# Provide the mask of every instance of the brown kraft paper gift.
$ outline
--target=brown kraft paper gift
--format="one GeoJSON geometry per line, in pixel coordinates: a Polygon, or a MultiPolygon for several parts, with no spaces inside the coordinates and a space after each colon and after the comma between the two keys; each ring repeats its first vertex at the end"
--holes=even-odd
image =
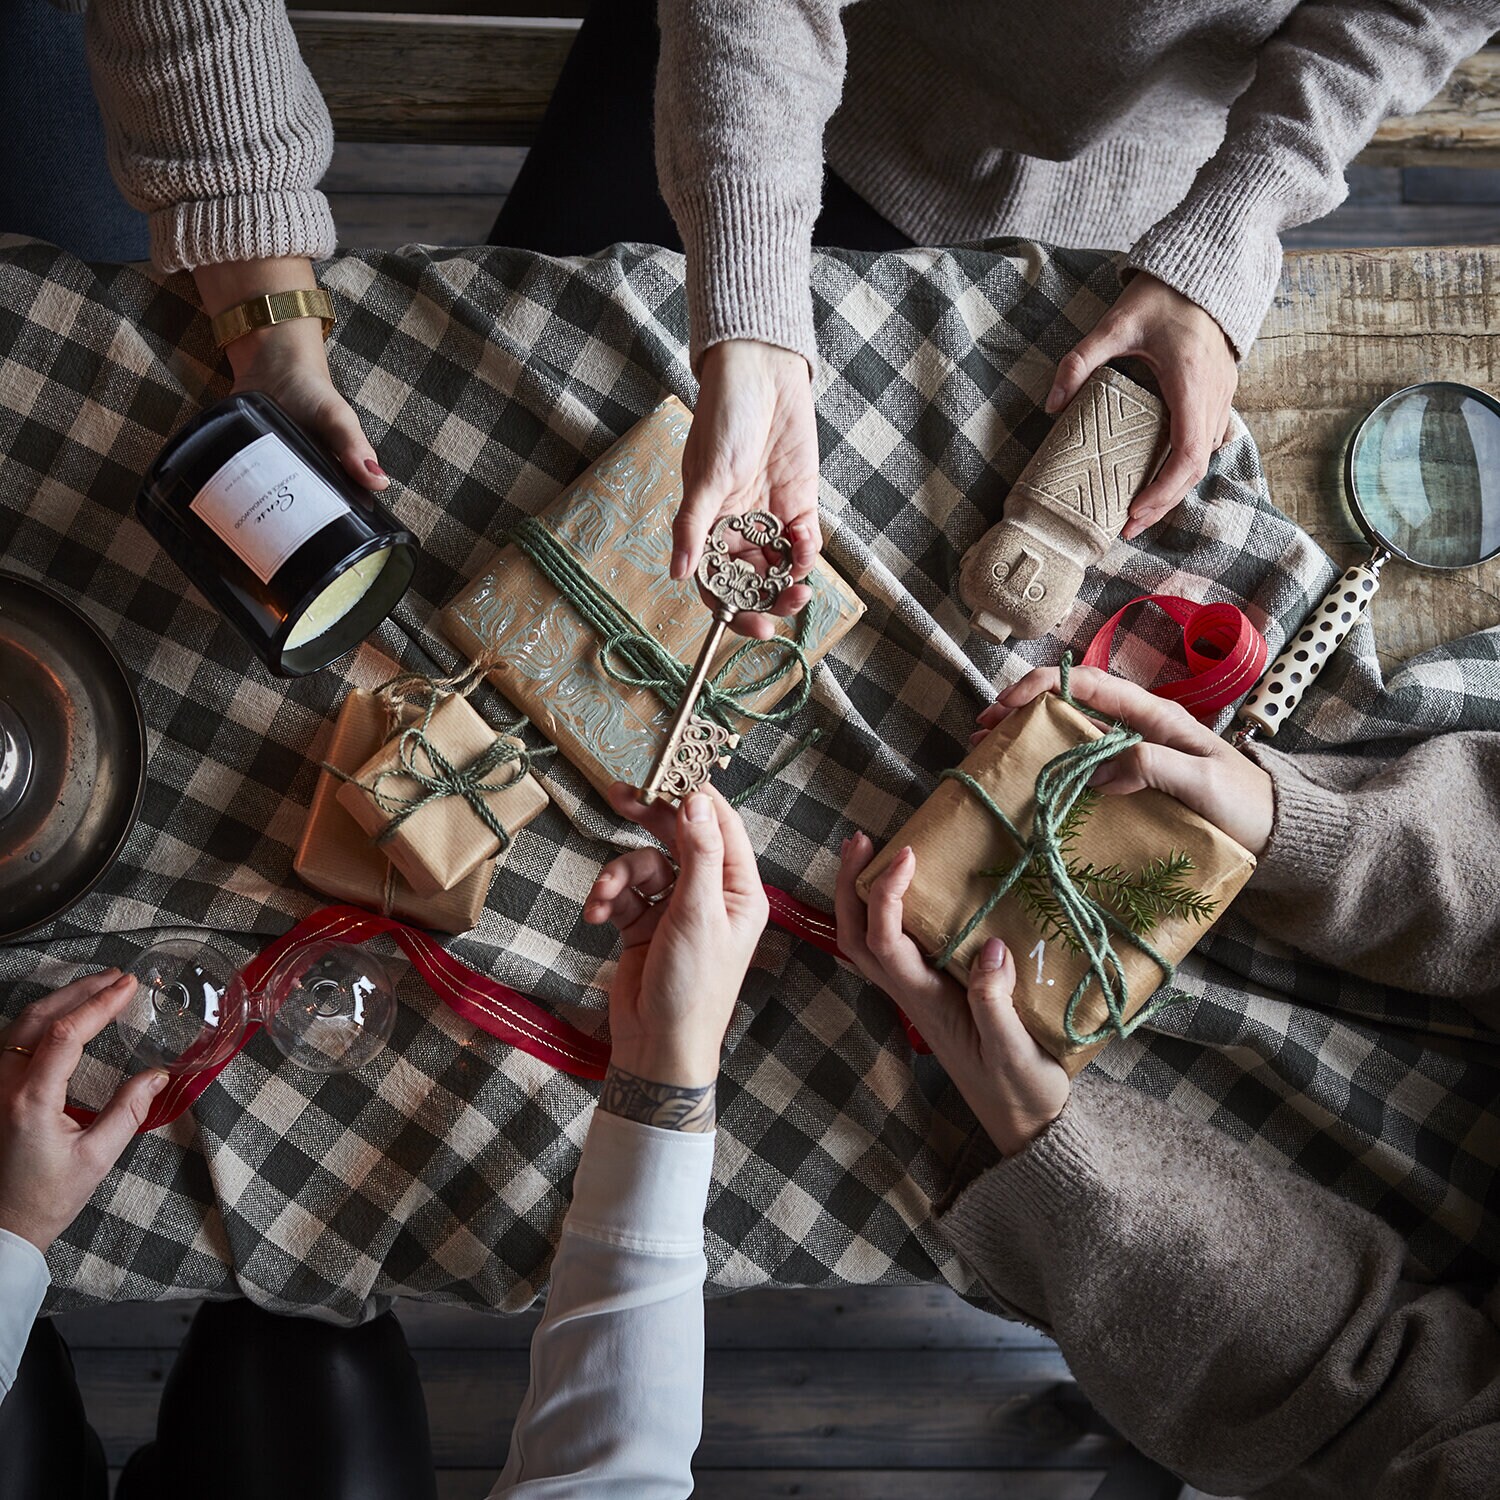
{"type": "MultiPolygon", "coordinates": [[[[440,796],[409,815],[377,848],[402,874],[415,893],[425,897],[454,887],[481,863],[501,852],[500,841],[463,796],[440,796]]],[[[403,740],[397,732],[338,789],[338,802],[372,839],[384,832],[395,814],[382,807],[370,788],[375,787],[388,799],[417,799],[424,790],[415,779],[400,773],[403,740]]],[[[455,694],[444,698],[434,711],[425,733],[431,746],[457,769],[466,768],[488,750],[498,736],[466,699],[455,694]]],[[[545,810],[549,798],[529,773],[517,775],[518,763],[498,765],[484,780],[496,790],[481,793],[494,816],[511,836],[545,810]]],[[[433,769],[422,747],[417,747],[408,759],[422,771],[433,769]]]]}
{"type": "MultiPolygon", "coordinates": [[[[331,899],[344,901],[424,927],[452,934],[467,932],[479,920],[498,861],[486,859],[452,889],[427,896],[418,895],[338,801],[339,780],[325,769],[320,775],[293,868],[306,884],[331,899]]],[[[324,760],[351,775],[380,748],[388,723],[385,705],[372,694],[355,688],[346,695],[324,760]]]]}
{"type": "MultiPolygon", "coordinates": [[[[1011,836],[963,784],[945,779],[865,870],[856,884],[861,896],[906,844],[916,853],[916,872],[904,900],[904,926],[926,955],[937,955],[989,896],[995,882],[980,871],[1010,868],[1021,853],[1011,836]]],[[[1082,824],[1071,862],[1137,869],[1171,852],[1187,853],[1195,867],[1185,880],[1198,892],[1216,902],[1216,919],[1255,870],[1255,858],[1233,839],[1166,793],[1145,789],[1123,796],[1102,796],[1082,824]]],[[[1010,949],[1016,971],[1015,1006],[1028,1031],[1074,1075],[1107,1043],[1078,1048],[1063,1029],[1066,1005],[1088,964],[1056,937],[1044,937],[1017,897],[1009,893],[957,950],[946,971],[960,983],[966,983],[970,961],[985,940],[998,936],[1010,949]]],[[[1004,721],[963,761],[961,769],[981,785],[1027,837],[1031,832],[1036,776],[1049,761],[1102,729],[1058,697],[1048,693],[1004,721]]],[[[1114,940],[1128,984],[1127,1020],[1142,1008],[1162,982],[1161,969],[1128,940],[1114,940]]],[[[1145,937],[1168,961],[1180,962],[1213,923],[1183,915],[1168,915],[1145,937]]],[[[1108,1023],[1108,1010],[1096,984],[1089,987],[1075,1014],[1075,1031],[1086,1036],[1108,1023]]]]}
{"type": "MultiPolygon", "coordinates": [[[[485,572],[450,604],[441,617],[445,634],[473,659],[491,660],[490,680],[603,793],[616,780],[641,785],[674,715],[653,690],[618,684],[600,666],[598,636],[516,546],[507,544],[492,558],[485,572]]],[[[577,563],[687,667],[693,665],[712,618],[693,581],[670,579],[671,526],[682,497],[681,456],[692,414],[671,396],[623,436],[542,513],[558,539],[577,563]]],[[[854,625],[865,607],[832,568],[820,561],[807,580],[814,594],[805,610],[807,655],[814,664],[854,625]]],[[[745,700],[748,706],[764,711],[796,687],[801,673],[795,669],[745,700]]],[[[781,650],[769,647],[736,669],[736,680],[752,681],[783,661],[781,650]]],[[[745,641],[728,631],[715,659],[714,670],[745,641]]],[[[778,634],[790,635],[795,625],[779,620],[778,634]]],[[[735,723],[744,734],[755,726],[735,723]]]]}

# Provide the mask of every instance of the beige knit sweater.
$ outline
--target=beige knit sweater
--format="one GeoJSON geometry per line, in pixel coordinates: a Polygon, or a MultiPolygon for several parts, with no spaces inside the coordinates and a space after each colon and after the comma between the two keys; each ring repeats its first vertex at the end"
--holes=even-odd
{"type": "Polygon", "coordinates": [[[1241,354],[1252,342],[1277,284],[1281,230],[1323,215],[1344,197],[1343,169],[1386,115],[1416,110],[1500,24],[1493,0],[930,0],[660,0],[662,49],[657,91],[657,156],[662,189],[687,247],[693,355],[723,338],[756,337],[815,357],[810,290],[810,235],[819,207],[823,158],[882,215],[919,243],[952,243],[1013,234],[1074,247],[1114,248],[1212,313],[1241,354]]]}
{"type": "Polygon", "coordinates": [[[317,187],[332,154],[333,130],[323,98],[300,56],[283,0],[52,0],[61,10],[87,11],[86,40],[91,73],[106,129],[111,168],[127,201],[148,214],[153,262],[169,271],[228,261],[277,256],[327,257],[336,247],[334,224],[327,200],[317,187]]]}
{"type": "MultiPolygon", "coordinates": [[[[1169,1105],[1085,1071],[1061,1117],[1028,1149],[974,1179],[939,1224],[1000,1304],[1054,1333],[1078,1381],[1104,1415],[1141,1448],[1209,1493],[1368,1500],[1493,1500],[1500,1492],[1500,1287],[1432,1286],[1413,1275],[1396,1232],[1299,1175],[1265,1166],[1226,1134],[1189,1120],[1169,1105]]],[[[1257,750],[1276,785],[1273,839],[1236,909],[1265,930],[1329,964],[1431,994],[1460,996],[1495,1027],[1500,1024],[1500,733],[1440,736],[1387,763],[1257,750]]],[[[1475,1139],[1470,1148],[1493,1153],[1495,1141],[1475,1139]]]]}

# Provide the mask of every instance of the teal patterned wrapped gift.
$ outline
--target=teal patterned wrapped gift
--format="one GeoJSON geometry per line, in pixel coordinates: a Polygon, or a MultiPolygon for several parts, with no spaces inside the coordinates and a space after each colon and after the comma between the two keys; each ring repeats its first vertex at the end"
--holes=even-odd
{"type": "MultiPolygon", "coordinates": [[[[442,614],[443,631],[473,659],[491,662],[489,678],[602,792],[619,779],[639,786],[672,723],[671,694],[617,680],[601,662],[601,636],[519,545],[503,546],[484,573],[442,614]]],[[[681,456],[692,414],[671,396],[632,428],[538,517],[566,567],[577,566],[640,631],[690,667],[712,620],[692,581],[670,579],[671,526],[682,497],[681,456]]],[[[810,663],[815,663],[856,623],[864,606],[833,569],[821,560],[808,580],[813,594],[797,625],[780,621],[777,634],[798,637],[810,663]]],[[[800,685],[801,668],[785,671],[787,648],[769,644],[740,656],[719,683],[744,708],[763,713],[800,685]]],[[[714,673],[745,643],[731,632],[715,658],[714,673]]],[[[732,708],[726,711],[741,732],[750,724],[732,708]]],[[[625,666],[617,653],[611,659],[617,670],[625,666]]]]}

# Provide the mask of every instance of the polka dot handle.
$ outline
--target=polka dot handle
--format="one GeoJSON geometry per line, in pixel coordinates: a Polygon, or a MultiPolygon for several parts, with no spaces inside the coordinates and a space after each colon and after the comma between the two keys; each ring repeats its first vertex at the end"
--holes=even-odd
{"type": "Polygon", "coordinates": [[[1365,614],[1380,583],[1379,571],[1383,556],[1379,561],[1350,566],[1313,615],[1309,616],[1239,710],[1239,720],[1254,725],[1264,735],[1271,738],[1295,709],[1306,690],[1359,619],[1365,614]]]}

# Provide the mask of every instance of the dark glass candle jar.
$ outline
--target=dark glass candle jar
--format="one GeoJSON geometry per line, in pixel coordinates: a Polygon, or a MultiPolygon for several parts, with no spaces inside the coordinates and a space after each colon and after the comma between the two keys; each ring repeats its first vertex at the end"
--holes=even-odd
{"type": "Polygon", "coordinates": [[[394,608],[411,580],[417,557],[415,539],[344,473],[336,461],[264,394],[248,391],[211,406],[170,441],[147,474],[136,507],[140,519],[165,550],[277,675],[297,676],[318,670],[357,645],[394,608]]]}

